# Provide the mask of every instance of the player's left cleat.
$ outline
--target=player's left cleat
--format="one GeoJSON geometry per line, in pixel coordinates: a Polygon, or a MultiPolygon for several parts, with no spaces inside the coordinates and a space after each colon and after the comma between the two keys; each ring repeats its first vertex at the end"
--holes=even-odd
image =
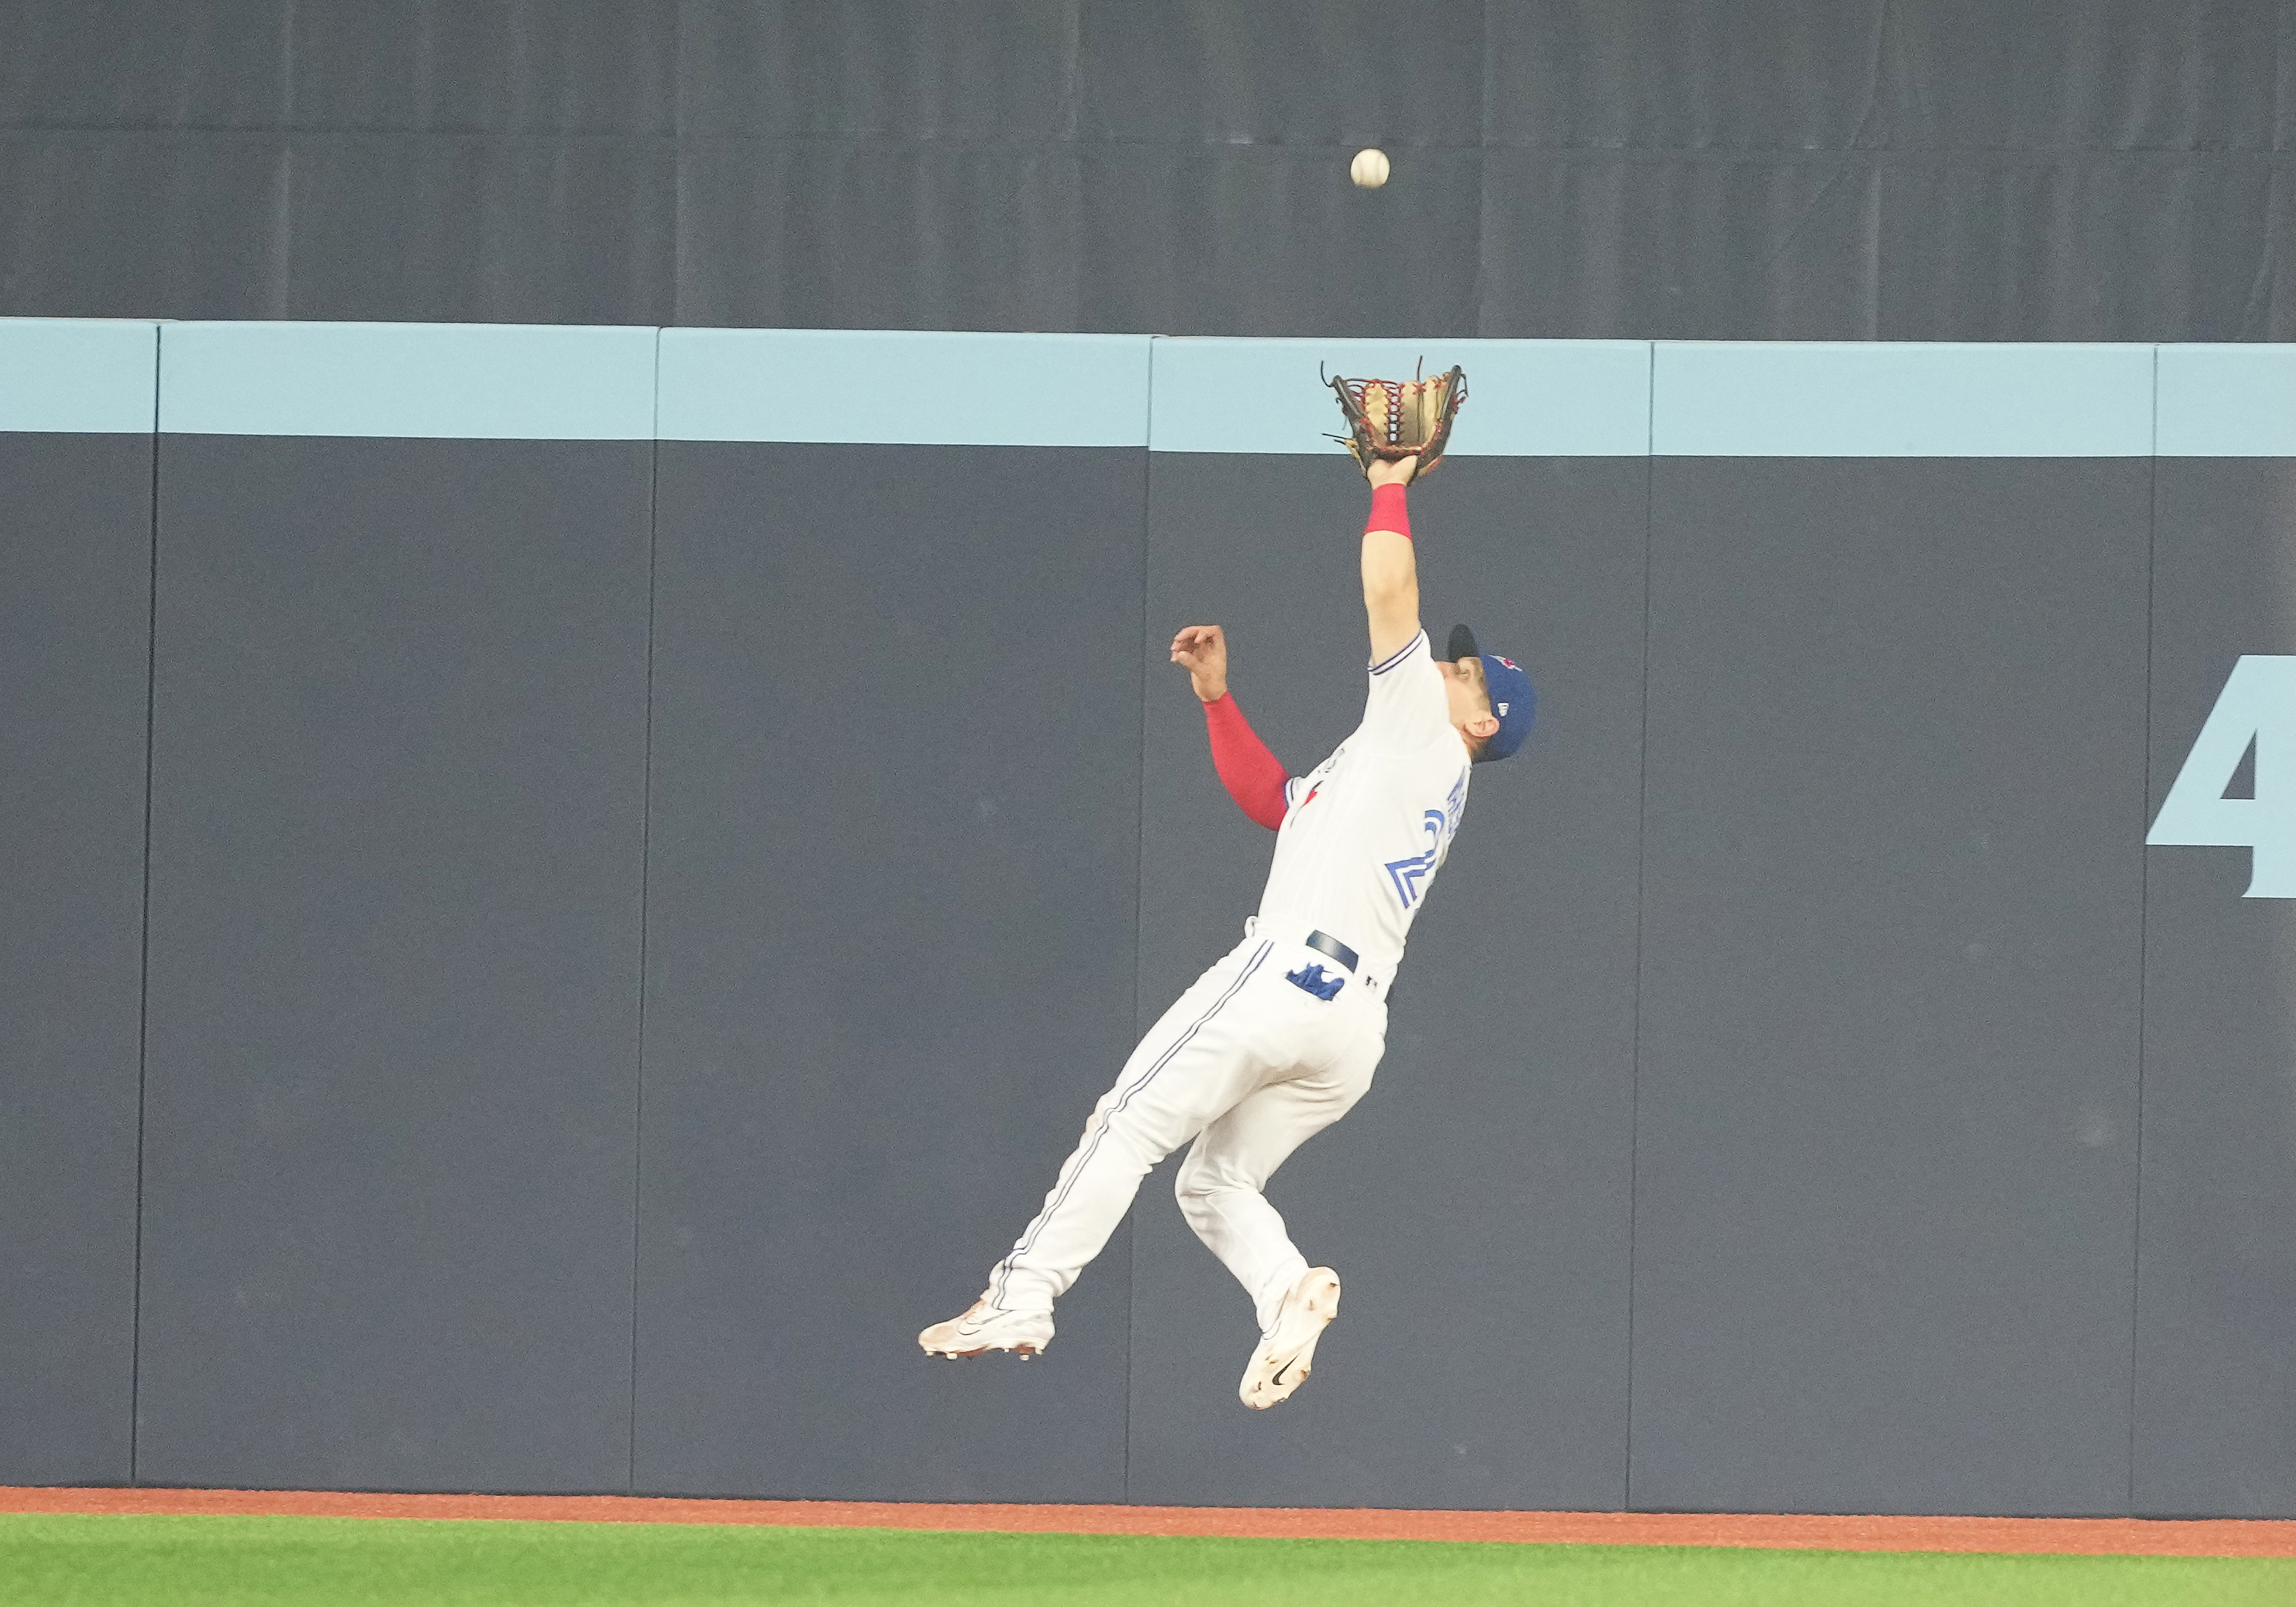
{"type": "Polygon", "coordinates": [[[1310,1374],[1315,1349],[1324,1328],[1336,1316],[1341,1289],[1337,1275],[1330,1267],[1315,1267],[1303,1274],[1286,1296],[1272,1329],[1261,1338],[1240,1385],[1240,1398],[1248,1408],[1265,1409],[1287,1399],[1310,1374]]]}
{"type": "Polygon", "coordinates": [[[1054,1332],[1051,1312],[994,1311],[986,1294],[960,1316],[929,1326],[919,1334],[919,1343],[925,1353],[955,1358],[977,1356],[991,1350],[1008,1350],[1025,1360],[1047,1349],[1054,1332]]]}

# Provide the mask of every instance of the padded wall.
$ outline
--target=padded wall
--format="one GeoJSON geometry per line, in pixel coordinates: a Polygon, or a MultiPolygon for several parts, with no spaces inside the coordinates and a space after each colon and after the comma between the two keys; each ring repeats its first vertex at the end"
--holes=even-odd
{"type": "Polygon", "coordinates": [[[168,435],[162,442],[139,1476],[154,1482],[369,1488],[611,1489],[627,1483],[651,448],[641,443],[416,441],[168,435]]]}
{"type": "MultiPolygon", "coordinates": [[[[1462,458],[1414,495],[1425,618],[1439,642],[1456,618],[1474,623],[1488,650],[1521,657],[1538,680],[1541,725],[1515,762],[1475,770],[1464,828],[1422,915],[1390,1004],[1388,1052],[1363,1103],[1288,1162],[1268,1191],[1306,1255],[1341,1269],[1346,1317],[1318,1353],[1316,1383],[1277,1413],[1244,1414],[1234,1394],[1256,1330],[1250,1301],[1177,1217],[1168,1164],[1152,1177],[1135,1221],[1132,1496],[1136,1500],[1253,1505],[1616,1508],[1625,1502],[1636,851],[1648,460],[1622,457],[1462,458]]],[[[1348,735],[1363,711],[1367,647],[1357,563],[1362,488],[1321,456],[1156,453],[1150,496],[1150,635],[1212,620],[1228,627],[1233,693],[1279,758],[1303,774],[1348,735]]],[[[1272,836],[1237,812],[1212,775],[1201,712],[1179,669],[1151,665],[1143,840],[1141,1029],[1238,936],[1265,878],[1272,836]]]]}
{"type": "MultiPolygon", "coordinates": [[[[0,446],[37,520],[6,523],[12,753],[5,955],[7,1209],[54,1238],[7,1265],[9,1475],[29,1479],[984,1499],[2296,1514],[2284,1399],[2295,1036],[2283,899],[2244,897],[2245,848],[2144,847],[2149,824],[2241,656],[2290,656],[2296,361],[2279,349],[1313,342],[432,326],[168,325],[152,385],[152,327],[0,324],[0,446]],[[1414,939],[1371,1096],[1276,1177],[1273,1197],[1349,1289],[1310,1391],[1266,1416],[1234,1405],[1249,1308],[1177,1221],[1166,1167],[1029,1367],[924,1363],[912,1335],[972,1298],[1133,1040],[1250,913],[1269,844],[1222,796],[1167,642],[1182,623],[1227,625],[1238,696],[1283,758],[1312,766],[1360,709],[1359,488],[1329,448],[1313,365],[1389,372],[1422,356],[1474,373],[1450,464],[1414,495],[1429,624],[1467,619],[1539,679],[1541,728],[1518,761],[1476,774],[1464,835],[1414,939]],[[804,397],[840,378],[866,398],[832,441],[804,397]],[[1242,389],[1267,406],[1215,419],[1193,399],[1242,389]],[[966,384],[1010,399],[998,410],[934,405],[966,384]]],[[[2282,799],[2277,713],[2246,785],[2282,799]]]]}
{"type": "Polygon", "coordinates": [[[138,1109],[154,340],[151,326],[0,325],[0,1483],[123,1482],[131,1478],[138,1109]]]}
{"type": "Polygon", "coordinates": [[[2141,789],[2150,464],[2139,459],[1660,459],[1654,490],[1636,1224],[1635,1499],[1661,1510],[2114,1512],[2127,1501],[2142,902],[2141,789]]]}
{"type": "Polygon", "coordinates": [[[1059,1344],[1026,1369],[922,1365],[915,1332],[971,1302],[1131,1041],[1137,928],[1142,488],[1145,453],[1134,449],[787,445],[734,441],[666,443],[660,470],[635,1485],[666,1492],[983,1500],[1121,1500],[1125,1490],[1128,1255],[1122,1240],[1062,1308],[1059,1344]]]}
{"type": "MultiPolygon", "coordinates": [[[[2150,1513],[2284,1515],[2296,1512],[2296,906],[2284,898],[2246,898],[2251,856],[2240,850],[2162,847],[2149,851],[2145,888],[2144,1145],[2144,1186],[2135,1396],[2137,1510],[2150,1513]]],[[[2149,774],[2156,809],[2242,654],[2296,654],[2296,480],[2287,461],[2191,458],[2161,462],[2153,579],[2149,774]]],[[[2228,793],[2253,792],[2257,754],[2251,752],[2228,793]]],[[[2286,730],[2262,738],[2286,747],[2286,730]]]]}

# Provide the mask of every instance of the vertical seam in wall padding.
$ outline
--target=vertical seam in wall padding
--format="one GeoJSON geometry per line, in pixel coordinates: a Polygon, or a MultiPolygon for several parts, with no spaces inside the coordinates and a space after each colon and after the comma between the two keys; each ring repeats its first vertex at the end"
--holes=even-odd
{"type": "Polygon", "coordinates": [[[660,329],[655,331],[653,413],[653,439],[649,444],[649,470],[646,625],[641,808],[636,1075],[633,1121],[633,1201],[630,1289],[631,1301],[628,1413],[628,1471],[626,1488],[636,1494],[636,1460],[638,1403],[639,1256],[642,1239],[642,1189],[644,1094],[648,950],[653,693],[653,671],[659,518],[659,386],[660,329]]]}
{"type": "Polygon", "coordinates": [[[1627,1299],[1624,1506],[1633,1511],[1636,1262],[1635,1247],[1638,1224],[1640,1026],[1643,1009],[1642,965],[1644,945],[1644,867],[1646,851],[1648,737],[1652,671],[1651,633],[1655,497],[1655,341],[1650,343],[1646,402],[1645,521],[1642,692],[1639,734],[1635,947],[1629,1085],[1628,1222],[1627,1299]]]}
{"type": "Polygon", "coordinates": [[[159,430],[160,343],[164,331],[155,324],[154,341],[152,451],[149,492],[149,551],[147,572],[147,637],[145,764],[139,948],[138,1065],[131,1274],[130,1398],[128,1484],[135,1485],[139,1478],[142,1259],[144,1216],[144,1138],[148,1053],[153,768],[156,695],[156,631],[160,436],[159,430]]]}
{"type": "Polygon", "coordinates": [[[2152,454],[2148,463],[2147,561],[2144,639],[2143,722],[2137,831],[2139,878],[2136,1011],[2136,1068],[2135,1105],[2135,1198],[2132,1217],[2132,1264],[2128,1391],[2128,1513],[2136,1515],[2137,1412],[2141,1328],[2142,1223],[2144,1188],[2144,1143],[2146,1042],[2145,1018],[2149,940],[2149,853],[2144,846],[2151,809],[2154,600],[2159,516],[2158,378],[2160,347],[2152,348],[2152,454]]]}
{"type": "MultiPolygon", "coordinates": [[[[1144,785],[1148,771],[1146,707],[1150,690],[1149,660],[1151,644],[1149,613],[1153,371],[1156,338],[1151,338],[1146,381],[1139,526],[1141,592],[1138,671],[1140,681],[1138,741],[1139,770],[1136,783],[1135,996],[1131,1031],[1136,1039],[1141,1031],[1142,968],[1144,963],[1144,785]]],[[[1133,1341],[1137,1310],[1137,1224],[1128,1239],[1128,1306],[1125,1336],[1124,1391],[1125,1409],[1119,1499],[1131,1500],[1130,1432],[1134,1399],[1133,1341]]]]}

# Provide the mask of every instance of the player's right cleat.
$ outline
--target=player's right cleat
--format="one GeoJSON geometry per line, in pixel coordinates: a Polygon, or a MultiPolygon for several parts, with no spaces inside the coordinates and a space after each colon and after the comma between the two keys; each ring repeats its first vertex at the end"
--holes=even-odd
{"type": "Polygon", "coordinates": [[[928,1354],[955,1358],[976,1356],[993,1350],[1007,1350],[1026,1360],[1047,1349],[1054,1332],[1052,1313],[992,1310],[986,1295],[960,1316],[926,1327],[919,1335],[920,1347],[928,1354]]]}
{"type": "Polygon", "coordinates": [[[1287,1399],[1310,1374],[1314,1352],[1324,1330],[1336,1316],[1341,1290],[1337,1275],[1330,1267],[1315,1267],[1303,1274],[1284,1299],[1273,1328],[1262,1337],[1242,1381],[1239,1394],[1245,1406],[1263,1410],[1287,1399]]]}

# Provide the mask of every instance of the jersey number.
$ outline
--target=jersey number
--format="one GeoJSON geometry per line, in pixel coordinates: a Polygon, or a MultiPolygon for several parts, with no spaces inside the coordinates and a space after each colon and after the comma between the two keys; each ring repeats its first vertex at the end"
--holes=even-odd
{"type": "Polygon", "coordinates": [[[2250,898],[2296,898],[2296,656],[2244,655],[2239,659],[2172,784],[2145,840],[2150,846],[2245,846],[2251,849],[2250,898]],[[2255,751],[2253,797],[2225,798],[2224,792],[2252,742],[2255,751]]]}
{"type": "Polygon", "coordinates": [[[1434,870],[1440,856],[1447,818],[1445,811],[1431,809],[1424,812],[1423,824],[1430,843],[1423,853],[1385,864],[1403,907],[1410,909],[1421,895],[1421,884],[1434,870]]]}

